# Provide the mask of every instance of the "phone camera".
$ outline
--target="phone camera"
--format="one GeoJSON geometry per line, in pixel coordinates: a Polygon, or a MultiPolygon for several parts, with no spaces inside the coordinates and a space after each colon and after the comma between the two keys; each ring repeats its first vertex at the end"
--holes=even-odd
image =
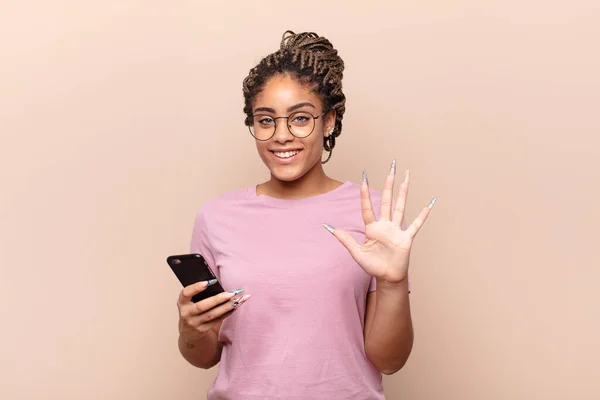
{"type": "Polygon", "coordinates": [[[181,260],[179,259],[173,259],[172,263],[173,261],[173,265],[174,264],[176,265],[181,264],[181,260]]]}

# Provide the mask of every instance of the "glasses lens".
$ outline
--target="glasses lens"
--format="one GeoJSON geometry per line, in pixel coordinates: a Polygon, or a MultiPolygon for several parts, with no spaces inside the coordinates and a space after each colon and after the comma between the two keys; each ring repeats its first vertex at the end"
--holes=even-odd
{"type": "Polygon", "coordinates": [[[314,129],[315,123],[313,116],[311,114],[304,112],[298,112],[290,115],[288,120],[288,124],[290,131],[294,136],[302,138],[310,135],[314,129]]]}
{"type": "Polygon", "coordinates": [[[267,115],[257,115],[253,117],[253,123],[250,127],[250,131],[255,138],[259,140],[267,140],[273,135],[275,127],[275,120],[271,117],[267,115]]]}

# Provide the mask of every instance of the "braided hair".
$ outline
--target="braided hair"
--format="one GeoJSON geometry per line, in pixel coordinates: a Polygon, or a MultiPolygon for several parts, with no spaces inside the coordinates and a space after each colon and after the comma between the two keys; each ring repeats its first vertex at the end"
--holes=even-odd
{"type": "Polygon", "coordinates": [[[327,39],[312,32],[298,33],[286,31],[283,36],[279,50],[263,58],[249,73],[243,82],[243,93],[245,101],[244,111],[246,115],[245,124],[249,127],[252,123],[252,110],[254,99],[271,77],[281,74],[290,74],[300,82],[313,88],[319,95],[323,103],[325,112],[336,111],[336,119],[334,127],[330,135],[324,138],[324,148],[329,154],[323,164],[329,160],[336,143],[336,138],[341,134],[343,117],[345,110],[345,96],[342,90],[342,82],[344,63],[333,46],[327,39]]]}

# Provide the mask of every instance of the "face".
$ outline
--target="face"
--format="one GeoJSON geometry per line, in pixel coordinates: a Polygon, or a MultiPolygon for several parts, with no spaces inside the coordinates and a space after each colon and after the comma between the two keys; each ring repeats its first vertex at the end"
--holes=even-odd
{"type": "Polygon", "coordinates": [[[288,124],[296,126],[300,132],[306,122],[306,112],[316,117],[323,113],[323,106],[318,94],[288,75],[278,75],[269,79],[260,93],[256,96],[253,106],[253,115],[261,114],[265,116],[263,129],[268,129],[269,125],[275,125],[275,133],[271,139],[264,141],[256,140],[257,149],[261,158],[270,171],[273,177],[279,180],[288,182],[301,178],[308,172],[315,168],[321,168],[321,160],[323,149],[323,139],[333,127],[335,122],[335,114],[331,112],[315,119],[313,132],[308,137],[300,138],[293,135],[288,128],[288,124]],[[274,117],[288,117],[291,113],[301,112],[293,121],[274,117]]]}

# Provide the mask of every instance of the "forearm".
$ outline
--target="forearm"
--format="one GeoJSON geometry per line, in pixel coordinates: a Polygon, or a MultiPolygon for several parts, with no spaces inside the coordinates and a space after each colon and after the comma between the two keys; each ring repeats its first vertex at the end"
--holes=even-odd
{"type": "Polygon", "coordinates": [[[220,360],[222,348],[221,344],[218,341],[217,333],[211,330],[205,335],[199,339],[191,341],[185,340],[181,334],[178,341],[179,349],[183,357],[191,364],[199,368],[208,369],[216,365],[220,360]]]}
{"type": "Polygon", "coordinates": [[[384,374],[393,374],[402,368],[406,362],[411,352],[413,343],[413,331],[407,280],[397,284],[389,284],[378,280],[377,285],[374,317],[368,332],[365,332],[365,350],[370,361],[384,374]]]}

